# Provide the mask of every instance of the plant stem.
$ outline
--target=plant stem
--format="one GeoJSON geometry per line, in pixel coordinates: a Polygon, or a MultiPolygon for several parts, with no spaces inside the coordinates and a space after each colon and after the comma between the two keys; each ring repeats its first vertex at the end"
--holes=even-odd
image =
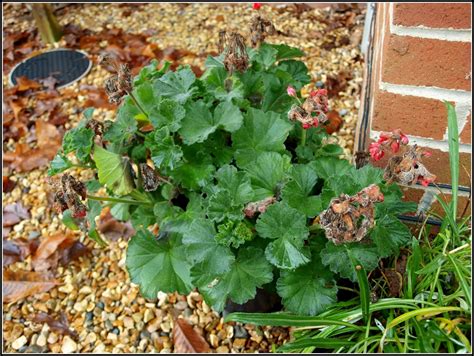
{"type": "Polygon", "coordinates": [[[142,113],[148,118],[148,115],[139,103],[131,91],[127,93],[129,94],[129,95],[134,102],[135,104],[142,113]]]}
{"type": "Polygon", "coordinates": [[[104,197],[88,195],[87,198],[92,199],[90,200],[104,201],[108,201],[117,203],[121,203],[139,205],[151,205],[151,202],[133,200],[131,199],[116,198],[110,197],[104,197]]]}
{"type": "Polygon", "coordinates": [[[305,146],[306,140],[306,135],[307,133],[305,129],[303,128],[302,127],[301,139],[301,143],[300,141],[301,146],[305,146]]]}

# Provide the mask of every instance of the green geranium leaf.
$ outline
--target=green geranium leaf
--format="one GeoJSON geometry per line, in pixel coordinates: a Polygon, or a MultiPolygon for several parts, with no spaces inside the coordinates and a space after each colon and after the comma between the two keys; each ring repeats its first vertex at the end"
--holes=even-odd
{"type": "Polygon", "coordinates": [[[203,275],[198,265],[196,269],[193,268],[193,274],[200,278],[198,286],[200,292],[208,304],[212,306],[215,311],[222,311],[228,298],[230,298],[234,303],[242,304],[256,296],[256,289],[272,281],[273,278],[271,265],[266,261],[262,250],[251,247],[239,249],[237,257],[228,272],[217,277],[203,275]]]}
{"type": "Polygon", "coordinates": [[[146,228],[156,223],[156,217],[155,217],[153,209],[152,209],[148,206],[138,206],[133,212],[131,215],[131,220],[132,224],[135,229],[144,228],[146,228]]]}
{"type": "Polygon", "coordinates": [[[65,133],[63,140],[63,146],[62,146],[64,154],[67,154],[71,152],[75,152],[75,156],[80,162],[85,163],[90,161],[90,155],[93,145],[94,133],[91,129],[79,126],[65,133]]]}
{"type": "Polygon", "coordinates": [[[355,243],[341,244],[337,245],[330,241],[328,241],[325,248],[321,252],[322,263],[330,268],[331,271],[338,274],[343,278],[348,278],[354,282],[357,281],[357,275],[355,269],[350,260],[347,250],[349,249],[354,257],[357,259],[368,273],[377,267],[380,257],[375,246],[360,243],[355,243]]]}
{"type": "Polygon", "coordinates": [[[349,170],[353,169],[352,165],[346,160],[336,158],[332,157],[322,157],[317,159],[311,163],[313,165],[316,172],[319,177],[325,180],[329,180],[331,177],[340,176],[344,176],[349,170]]]}
{"type": "Polygon", "coordinates": [[[224,58],[224,57],[222,54],[216,57],[208,56],[205,62],[205,67],[207,68],[222,67],[223,69],[224,65],[224,62],[223,64],[224,58]]]}
{"type": "Polygon", "coordinates": [[[314,258],[312,262],[293,271],[282,271],[280,277],[277,282],[277,292],[282,298],[283,304],[288,311],[301,315],[307,315],[314,316],[324,311],[331,305],[337,301],[337,290],[336,283],[332,275],[321,263],[318,258],[314,258]]]}
{"type": "Polygon", "coordinates": [[[248,172],[251,179],[252,185],[255,191],[255,201],[260,200],[270,196],[273,196],[277,194],[277,190],[284,181],[291,166],[290,157],[281,155],[275,152],[265,152],[258,155],[255,161],[251,162],[243,168],[248,172]]]}
{"type": "Polygon", "coordinates": [[[99,146],[96,145],[94,149],[94,160],[96,164],[98,172],[99,182],[104,185],[105,185],[117,195],[128,195],[134,188],[133,179],[131,175],[131,168],[130,163],[119,155],[108,151],[99,146]]]}
{"type": "Polygon", "coordinates": [[[314,169],[311,165],[294,165],[290,175],[291,181],[286,184],[282,191],[282,195],[283,201],[287,201],[288,205],[300,211],[308,217],[313,217],[319,214],[322,210],[322,204],[321,197],[313,195],[312,191],[318,179],[318,177],[314,169]]]}
{"type": "MultiPolygon", "coordinates": [[[[156,104],[156,100],[154,94],[152,85],[148,80],[140,85],[136,86],[133,91],[134,96],[145,113],[149,115],[154,109],[156,104]]],[[[133,102],[134,106],[136,104],[133,102]]]]}
{"type": "Polygon", "coordinates": [[[63,212],[62,222],[63,222],[66,227],[74,231],[79,230],[79,228],[75,219],[75,218],[72,217],[72,214],[70,210],[68,208],[67,210],[63,212]]]}
{"type": "Polygon", "coordinates": [[[254,193],[252,187],[250,183],[250,179],[246,173],[241,171],[237,171],[236,167],[228,165],[222,167],[216,172],[216,176],[218,183],[218,188],[220,189],[227,190],[232,198],[232,201],[228,203],[234,205],[242,205],[252,201],[254,193]]]}
{"type": "Polygon", "coordinates": [[[254,59],[259,63],[266,69],[267,69],[276,62],[277,58],[278,50],[274,48],[270,45],[263,43],[258,50],[258,51],[254,59]]]}
{"type": "Polygon", "coordinates": [[[183,153],[180,146],[176,145],[167,127],[162,128],[154,131],[145,137],[145,146],[151,151],[151,158],[155,165],[159,169],[167,169],[172,170],[178,166],[183,156],[183,153]]]}
{"type": "Polygon", "coordinates": [[[233,146],[236,150],[235,157],[238,163],[241,167],[246,165],[255,160],[256,156],[263,152],[284,152],[285,148],[284,143],[293,127],[288,121],[283,120],[279,114],[272,112],[265,112],[250,107],[244,118],[244,122],[241,128],[232,134],[232,138],[233,146]]]}
{"type": "Polygon", "coordinates": [[[73,163],[65,156],[59,153],[58,153],[50,163],[50,166],[48,170],[48,176],[52,176],[62,172],[72,167],[73,163]]]}
{"type": "Polygon", "coordinates": [[[131,99],[128,96],[118,110],[117,118],[113,124],[107,129],[103,138],[115,144],[121,144],[128,145],[135,135],[137,131],[138,127],[137,121],[134,117],[138,114],[141,113],[135,105],[131,99]]]}
{"type": "Polygon", "coordinates": [[[184,104],[192,95],[195,89],[192,86],[196,79],[195,75],[192,70],[188,66],[175,72],[168,72],[160,78],[154,83],[154,89],[159,95],[171,98],[179,103],[184,104]]]}
{"type": "Polygon", "coordinates": [[[370,165],[367,165],[357,170],[356,169],[355,180],[359,186],[359,190],[360,190],[372,184],[378,185],[382,183],[383,179],[383,170],[379,168],[374,167],[370,165]]]}
{"type": "Polygon", "coordinates": [[[141,293],[147,298],[156,300],[158,291],[169,292],[177,292],[181,294],[188,294],[193,288],[190,276],[190,265],[187,263],[185,249],[181,242],[179,234],[171,234],[161,240],[157,241],[153,235],[147,230],[140,230],[130,241],[127,248],[126,265],[132,281],[140,286],[141,293]]]}
{"type": "Polygon", "coordinates": [[[107,242],[102,239],[96,229],[96,220],[95,222],[96,217],[100,215],[102,208],[101,204],[97,201],[89,199],[87,203],[88,210],[86,218],[89,225],[88,236],[94,241],[102,247],[107,246],[107,242]]]}
{"type": "Polygon", "coordinates": [[[244,216],[243,209],[243,205],[239,205],[232,202],[232,196],[230,192],[226,190],[219,190],[210,197],[208,206],[207,210],[207,214],[209,218],[216,222],[220,222],[226,219],[233,220],[242,220],[244,216]]]}
{"type": "Polygon", "coordinates": [[[256,229],[260,237],[275,240],[267,246],[265,252],[266,258],[275,266],[282,269],[293,269],[310,261],[310,250],[303,245],[309,235],[309,231],[306,225],[306,217],[298,211],[290,207],[286,203],[279,202],[268,207],[265,213],[261,214],[256,225],[256,229]]]}
{"type": "Polygon", "coordinates": [[[206,140],[210,134],[220,128],[232,133],[241,127],[243,118],[239,108],[228,102],[221,103],[216,108],[213,115],[202,100],[189,104],[186,108],[186,115],[182,123],[182,127],[179,133],[182,135],[184,143],[189,145],[198,142],[202,142],[206,140]]]}
{"type": "Polygon", "coordinates": [[[242,221],[237,222],[233,221],[228,221],[218,226],[218,232],[215,237],[215,240],[220,244],[228,247],[231,246],[234,248],[238,248],[243,244],[247,242],[252,240],[254,236],[251,229],[242,221]]]}
{"type": "Polygon", "coordinates": [[[220,274],[228,272],[235,259],[234,255],[229,248],[220,244],[215,240],[216,232],[214,225],[210,220],[200,219],[190,224],[189,229],[183,233],[183,242],[186,247],[186,255],[188,256],[188,260],[193,264],[203,262],[205,268],[209,273],[220,274]]]}
{"type": "Polygon", "coordinates": [[[129,210],[130,206],[129,204],[119,203],[115,203],[110,210],[111,215],[117,220],[126,221],[130,219],[130,215],[129,210]]]}
{"type": "Polygon", "coordinates": [[[181,126],[181,122],[185,115],[185,111],[184,107],[175,101],[165,98],[160,102],[150,118],[152,123],[155,128],[160,128],[166,126],[170,132],[174,132],[178,131],[181,126]]]}
{"type": "Polygon", "coordinates": [[[387,215],[378,219],[375,226],[370,233],[370,237],[375,244],[380,257],[387,257],[399,251],[400,247],[404,246],[410,241],[412,236],[408,227],[400,221],[395,216],[387,215]]]}
{"type": "Polygon", "coordinates": [[[311,78],[308,74],[308,69],[304,63],[300,61],[289,60],[287,61],[282,61],[277,67],[291,75],[292,79],[292,83],[296,90],[300,90],[303,86],[309,83],[311,78]]]}
{"type": "Polygon", "coordinates": [[[297,57],[301,57],[305,55],[305,53],[299,49],[294,47],[289,46],[284,44],[267,44],[267,46],[269,46],[277,50],[277,60],[280,61],[285,59],[289,59],[297,57]]]}
{"type": "Polygon", "coordinates": [[[197,191],[201,189],[210,183],[212,176],[215,171],[215,167],[211,164],[196,162],[188,162],[180,165],[170,172],[170,176],[179,184],[185,188],[193,191],[197,191]]]}

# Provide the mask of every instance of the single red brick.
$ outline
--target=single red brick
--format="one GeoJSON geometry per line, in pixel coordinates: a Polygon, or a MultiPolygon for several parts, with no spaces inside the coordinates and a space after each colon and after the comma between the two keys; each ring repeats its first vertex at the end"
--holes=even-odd
{"type": "Polygon", "coordinates": [[[461,133],[460,138],[461,143],[467,144],[471,144],[471,131],[472,127],[471,118],[471,113],[469,113],[467,117],[467,121],[461,133]]]}
{"type": "Polygon", "coordinates": [[[382,81],[395,84],[422,86],[431,86],[450,89],[471,90],[471,82],[468,75],[471,71],[471,43],[458,42],[454,42],[405,36],[390,35],[385,46],[382,68],[383,68],[382,81]]]}
{"type": "MultiPolygon", "coordinates": [[[[431,157],[423,157],[423,163],[430,172],[436,176],[435,183],[451,184],[451,179],[449,159],[449,153],[430,148],[423,148],[432,154],[431,157]]],[[[459,158],[460,167],[459,172],[459,184],[463,186],[470,187],[470,178],[467,172],[471,172],[471,153],[460,153],[459,158]]],[[[387,165],[389,159],[392,155],[391,153],[387,152],[381,160],[375,162],[371,160],[371,163],[375,166],[383,168],[387,165]]]]}
{"type": "Polygon", "coordinates": [[[471,4],[467,3],[463,4],[459,3],[398,3],[394,5],[393,16],[393,21],[395,25],[408,26],[423,26],[431,28],[443,28],[466,29],[471,29],[471,4]]]}
{"type": "Polygon", "coordinates": [[[376,91],[374,99],[375,101],[372,122],[372,129],[379,131],[392,131],[399,128],[406,134],[411,135],[441,140],[446,132],[447,120],[447,111],[444,103],[438,100],[406,95],[400,95],[382,91],[376,91]]]}

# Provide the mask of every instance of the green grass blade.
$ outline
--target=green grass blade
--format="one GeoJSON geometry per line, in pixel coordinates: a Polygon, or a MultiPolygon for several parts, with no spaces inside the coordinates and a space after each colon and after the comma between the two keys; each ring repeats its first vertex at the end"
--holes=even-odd
{"type": "Polygon", "coordinates": [[[432,307],[430,308],[423,308],[412,311],[405,313],[390,321],[387,325],[387,330],[392,328],[401,323],[414,317],[421,316],[427,317],[428,316],[433,316],[442,313],[452,311],[463,311],[463,309],[458,307],[432,307]]]}
{"type": "Polygon", "coordinates": [[[340,347],[353,345],[356,342],[350,341],[337,339],[317,338],[307,338],[285,344],[279,348],[278,347],[278,352],[286,352],[290,351],[299,350],[308,347],[313,347],[321,349],[336,349],[340,347]]]}
{"type": "Polygon", "coordinates": [[[472,302],[472,298],[471,289],[469,286],[467,281],[462,272],[460,267],[456,261],[452,256],[453,255],[447,254],[448,258],[455,270],[455,273],[459,281],[468,305],[469,307],[469,312],[471,312],[472,302]]]}
{"type": "Polygon", "coordinates": [[[233,321],[247,323],[252,323],[256,325],[275,326],[312,327],[334,325],[350,327],[350,328],[363,329],[362,327],[344,321],[326,318],[311,317],[281,313],[249,313],[235,312],[237,313],[232,313],[226,316],[225,322],[233,321]]]}
{"type": "Polygon", "coordinates": [[[365,270],[359,261],[355,258],[350,250],[346,248],[348,254],[355,269],[358,281],[360,292],[360,298],[361,306],[363,317],[365,324],[369,320],[370,306],[370,291],[369,284],[366,271],[365,270]]]}
{"type": "Polygon", "coordinates": [[[455,110],[452,104],[446,101],[445,100],[445,104],[448,112],[448,133],[449,155],[450,160],[451,180],[452,190],[451,211],[453,220],[456,221],[457,213],[458,196],[459,162],[459,136],[457,120],[455,110]]]}

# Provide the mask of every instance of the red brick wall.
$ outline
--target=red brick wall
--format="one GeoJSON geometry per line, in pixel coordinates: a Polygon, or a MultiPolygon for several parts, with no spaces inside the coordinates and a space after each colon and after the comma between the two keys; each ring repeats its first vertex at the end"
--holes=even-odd
{"type": "MultiPolygon", "coordinates": [[[[365,138],[361,133],[363,127],[359,124],[355,147],[359,147],[362,139],[366,149],[373,139],[377,139],[381,131],[390,131],[399,128],[409,137],[411,143],[416,143],[432,153],[432,157],[424,159],[425,164],[438,178],[436,182],[451,185],[449,169],[449,152],[447,138],[447,114],[443,100],[447,100],[455,106],[460,134],[461,145],[460,150],[461,154],[460,185],[470,188],[471,156],[471,113],[472,109],[471,88],[471,4],[439,3],[377,3],[372,43],[373,48],[371,76],[366,73],[367,87],[361,95],[368,95],[369,100],[364,105],[364,99],[360,112],[360,122],[368,121],[365,138]]],[[[434,187],[425,188],[418,185],[406,189],[406,199],[419,201],[427,191],[438,190],[434,187]]],[[[377,163],[383,166],[387,161],[383,160],[377,163]]],[[[449,197],[449,188],[443,192],[449,197]]],[[[469,194],[461,192],[465,197],[469,194]]],[[[467,202],[466,198],[459,201],[467,202]]]]}

